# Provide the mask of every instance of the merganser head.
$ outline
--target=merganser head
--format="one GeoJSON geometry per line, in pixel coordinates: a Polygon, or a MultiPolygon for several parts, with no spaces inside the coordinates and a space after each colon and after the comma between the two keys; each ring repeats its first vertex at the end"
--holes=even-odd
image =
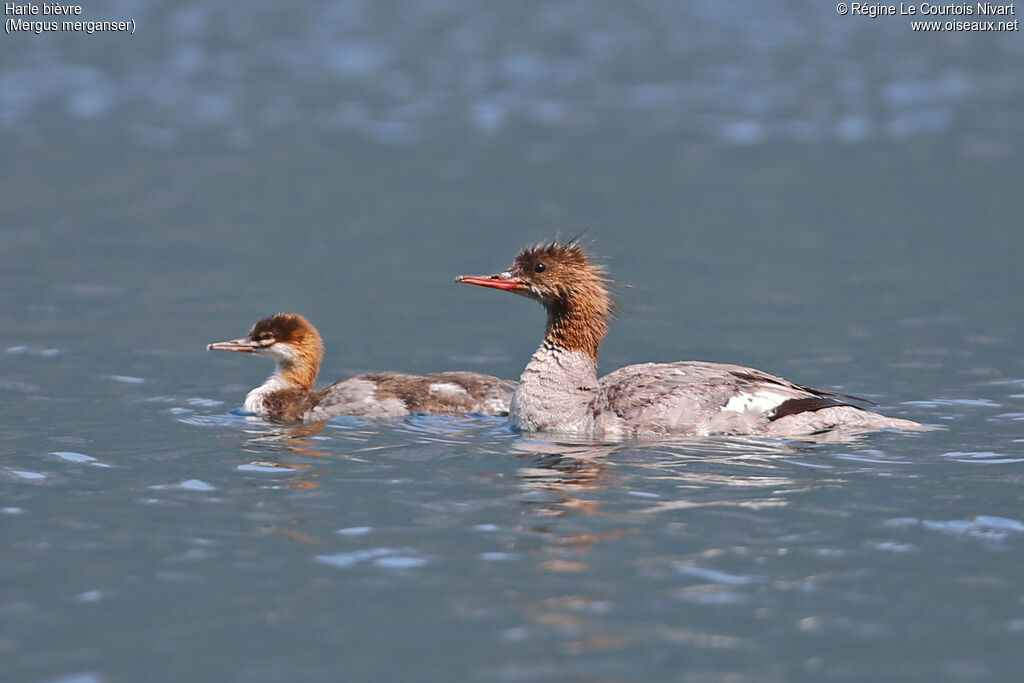
{"type": "Polygon", "coordinates": [[[548,335],[553,342],[571,350],[583,350],[595,357],[614,309],[607,287],[609,281],[602,266],[592,262],[592,256],[574,239],[563,244],[555,241],[530,247],[520,252],[507,270],[490,276],[458,276],[454,281],[509,291],[539,301],[548,311],[548,335]]]}
{"type": "Polygon", "coordinates": [[[294,313],[278,313],[258,321],[245,338],[208,344],[206,349],[251,353],[271,358],[281,365],[287,366],[295,364],[310,365],[314,368],[314,375],[322,359],[323,349],[322,339],[314,326],[304,316],[294,313]]]}
{"type": "Polygon", "coordinates": [[[520,252],[507,270],[490,276],[477,276],[459,275],[454,281],[509,291],[538,301],[546,306],[569,303],[573,301],[586,298],[606,305],[605,315],[611,314],[611,303],[606,286],[607,280],[603,267],[591,262],[589,254],[579,243],[574,240],[563,244],[554,241],[529,247],[520,252]]]}

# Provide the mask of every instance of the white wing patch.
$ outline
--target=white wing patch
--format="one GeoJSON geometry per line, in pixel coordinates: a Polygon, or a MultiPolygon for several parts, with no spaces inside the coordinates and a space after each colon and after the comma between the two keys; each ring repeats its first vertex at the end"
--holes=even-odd
{"type": "Polygon", "coordinates": [[[487,398],[479,410],[485,414],[495,416],[502,416],[508,414],[509,407],[507,401],[497,397],[487,398]]]}
{"type": "Polygon", "coordinates": [[[430,384],[429,390],[430,394],[443,398],[447,398],[451,400],[459,400],[468,397],[468,391],[462,386],[458,384],[450,382],[439,382],[430,384]]]}
{"type": "Polygon", "coordinates": [[[742,392],[732,397],[722,409],[724,411],[743,413],[749,411],[768,412],[794,397],[792,396],[764,390],[753,392],[742,392]]]}

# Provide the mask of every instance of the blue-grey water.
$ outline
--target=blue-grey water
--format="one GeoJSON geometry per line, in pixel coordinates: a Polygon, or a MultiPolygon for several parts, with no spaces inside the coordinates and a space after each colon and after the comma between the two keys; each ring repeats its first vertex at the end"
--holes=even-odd
{"type": "Polygon", "coordinates": [[[83,20],[136,20],[136,34],[21,33],[0,35],[0,680],[16,682],[107,683],[126,681],[1017,681],[1024,666],[1024,191],[1024,45],[1020,32],[915,34],[904,17],[837,16],[834,5],[793,2],[472,3],[459,0],[331,3],[151,2],[91,2],[83,20]],[[369,370],[472,370],[515,378],[542,335],[543,311],[531,301],[451,283],[455,274],[498,272],[528,243],[581,231],[615,277],[620,311],[602,351],[602,370],[650,360],[700,359],[749,364],[799,382],[870,397],[884,412],[943,427],[923,434],[880,433],[844,440],[703,439],[606,443],[518,434],[496,418],[419,416],[377,422],[340,418],[317,428],[284,430],[241,414],[242,397],[272,370],[262,358],[205,352],[205,343],[243,335],[257,318],[282,309],[302,312],[317,324],[328,344],[322,382],[369,370]]]}

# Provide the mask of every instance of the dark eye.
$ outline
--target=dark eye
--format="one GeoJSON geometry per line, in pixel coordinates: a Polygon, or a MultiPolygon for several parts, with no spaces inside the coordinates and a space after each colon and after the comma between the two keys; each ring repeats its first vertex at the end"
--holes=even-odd
{"type": "Polygon", "coordinates": [[[544,272],[547,268],[545,264],[541,262],[542,263],[537,263],[534,268],[535,273],[540,273],[544,272]]]}

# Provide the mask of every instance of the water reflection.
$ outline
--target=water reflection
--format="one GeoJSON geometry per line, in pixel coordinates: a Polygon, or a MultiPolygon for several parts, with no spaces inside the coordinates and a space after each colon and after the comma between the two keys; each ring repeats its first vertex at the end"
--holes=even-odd
{"type": "MultiPolygon", "coordinates": [[[[758,438],[703,438],[611,443],[576,441],[544,441],[524,436],[512,446],[517,458],[530,460],[530,466],[521,466],[517,472],[521,487],[528,491],[520,500],[537,505],[540,513],[549,516],[563,516],[568,513],[601,514],[600,503],[585,495],[612,486],[624,486],[622,477],[611,478],[613,472],[609,461],[628,461],[637,474],[629,482],[640,485],[673,486],[673,500],[645,503],[660,496],[640,490],[627,490],[627,494],[635,503],[630,512],[646,514],[710,505],[735,505],[752,509],[786,504],[783,494],[751,498],[751,490],[768,490],[775,494],[801,491],[805,485],[799,480],[779,473],[779,462],[791,463],[793,458],[813,455],[823,445],[841,443],[850,447],[861,445],[868,437],[863,433],[813,435],[799,441],[787,441],[758,438]],[[711,488],[743,491],[739,500],[703,500],[699,494],[711,488]]],[[[877,449],[863,449],[857,454],[840,454],[833,456],[868,463],[901,463],[895,460],[866,457],[862,452],[885,455],[877,449]]]]}
{"type": "MultiPolygon", "coordinates": [[[[656,442],[609,443],[570,441],[546,441],[521,436],[513,445],[516,461],[527,460],[515,472],[527,527],[538,536],[534,556],[540,572],[586,574],[595,570],[594,561],[607,562],[609,557],[629,558],[635,535],[650,535],[650,525],[686,526],[696,519],[741,520],[779,514],[785,508],[847,483],[848,474],[864,469],[884,475],[879,466],[906,465],[907,461],[891,458],[864,434],[850,435],[842,445],[850,452],[837,454],[833,436],[794,442],[755,438],[679,439],[656,442]],[[802,459],[822,465],[828,472],[800,467],[802,459]],[[605,521],[583,522],[585,518],[601,518],[605,521]]],[[[727,587],[757,583],[753,574],[732,572],[705,566],[732,556],[746,556],[750,552],[742,544],[724,548],[714,546],[696,555],[667,556],[663,561],[680,575],[702,580],[701,586],[686,588],[686,599],[736,601],[735,591],[727,587]]],[[[562,615],[569,622],[579,622],[580,614],[562,615]]],[[[602,598],[573,595],[573,600],[602,598]]],[[[544,605],[560,604],[556,599],[544,605]]]]}
{"type": "Polygon", "coordinates": [[[498,650],[493,667],[479,667],[480,679],[567,679],[593,671],[629,671],[638,647],[668,656],[699,656],[727,670],[738,660],[753,661],[764,655],[765,640],[738,622],[768,626],[781,634],[774,640],[839,637],[857,641],[877,639],[884,623],[870,611],[884,608],[874,596],[875,564],[921,555],[930,546],[926,535],[1007,545],[1022,537],[1019,521],[995,508],[964,515],[901,513],[903,487],[921,474],[928,441],[944,442],[944,432],[913,437],[890,434],[823,435],[798,441],[740,438],[610,442],[516,434],[496,418],[413,416],[391,421],[342,420],[290,430],[237,421],[230,428],[242,453],[259,455],[250,464],[275,465],[285,476],[255,485],[266,490],[291,489],[291,494],[258,498],[255,531],[299,548],[329,595],[371,595],[385,603],[400,589],[422,593],[425,586],[444,586],[447,615],[457,624],[479,631],[482,623],[500,625],[481,636],[498,650]],[[527,651],[547,653],[532,666],[508,663],[527,651]],[[335,505],[334,492],[349,496],[345,506],[335,505]],[[816,611],[826,596],[836,609],[816,611]],[[855,501],[873,489],[871,504],[855,501]]]}
{"type": "MultiPolygon", "coordinates": [[[[523,436],[512,444],[525,524],[536,536],[531,556],[536,573],[571,578],[571,583],[551,582],[543,592],[518,595],[513,605],[525,625],[506,634],[511,642],[553,639],[568,662],[555,676],[596,664],[612,668],[642,642],[647,647],[686,648],[689,653],[721,653],[721,657],[757,655],[758,641],[729,626],[721,617],[757,606],[762,621],[774,613],[774,601],[824,585],[842,585],[850,580],[848,574],[832,573],[790,578],[769,560],[758,569],[755,560],[767,561],[774,553],[784,557],[789,546],[826,544],[829,536],[788,540],[770,532],[758,539],[758,518],[777,519],[785,508],[845,483],[849,466],[824,474],[791,465],[794,459],[818,460],[835,457],[833,438],[789,442],[754,438],[681,439],[653,442],[606,443],[542,440],[523,436]],[[639,582],[649,587],[641,593],[651,602],[642,620],[630,617],[626,586],[639,582]],[[673,625],[689,621],[678,614],[699,610],[707,623],[687,628],[673,625]],[[718,537],[696,542],[706,524],[718,537]]],[[[852,454],[867,450],[875,454],[868,466],[890,462],[866,435],[854,435],[841,445],[852,454]]],[[[850,619],[851,628],[860,628],[862,621],[850,619]]]]}
{"type": "MultiPolygon", "coordinates": [[[[787,506],[796,495],[839,482],[838,476],[816,477],[811,482],[793,475],[787,458],[811,456],[823,444],[810,440],[800,443],[751,438],[729,439],[680,439],[645,442],[605,443],[578,439],[552,440],[522,435],[511,444],[523,526],[533,534],[531,543],[519,540],[520,547],[528,547],[533,572],[555,578],[537,593],[519,593],[510,604],[524,624],[503,634],[508,643],[553,641],[567,661],[548,674],[558,677],[599,665],[602,671],[614,670],[639,643],[691,648],[697,651],[752,652],[754,642],[711,624],[703,628],[681,628],[669,626],[679,618],[666,616],[662,625],[652,627],[650,613],[639,628],[627,615],[629,586],[639,582],[661,588],[643,592],[652,600],[679,607],[680,602],[713,608],[744,605],[751,600],[747,593],[768,579],[754,573],[714,568],[717,563],[751,555],[750,549],[723,535],[724,547],[713,543],[688,550],[686,527],[700,523],[693,514],[733,508],[758,513],[787,506]],[[652,527],[665,529],[654,542],[664,546],[654,552],[646,545],[652,541],[652,527]]],[[[853,449],[861,438],[856,436],[846,444],[853,449]]],[[[517,675],[529,677],[530,672],[519,668],[517,675]]]]}
{"type": "Polygon", "coordinates": [[[607,479],[608,467],[604,460],[616,451],[616,446],[602,443],[543,441],[525,437],[514,442],[512,450],[518,460],[526,460],[529,464],[518,467],[516,475],[525,493],[519,497],[522,502],[536,506],[538,514],[550,516],[562,516],[572,511],[589,515],[600,514],[598,502],[585,498],[587,492],[610,485],[607,479]]]}

